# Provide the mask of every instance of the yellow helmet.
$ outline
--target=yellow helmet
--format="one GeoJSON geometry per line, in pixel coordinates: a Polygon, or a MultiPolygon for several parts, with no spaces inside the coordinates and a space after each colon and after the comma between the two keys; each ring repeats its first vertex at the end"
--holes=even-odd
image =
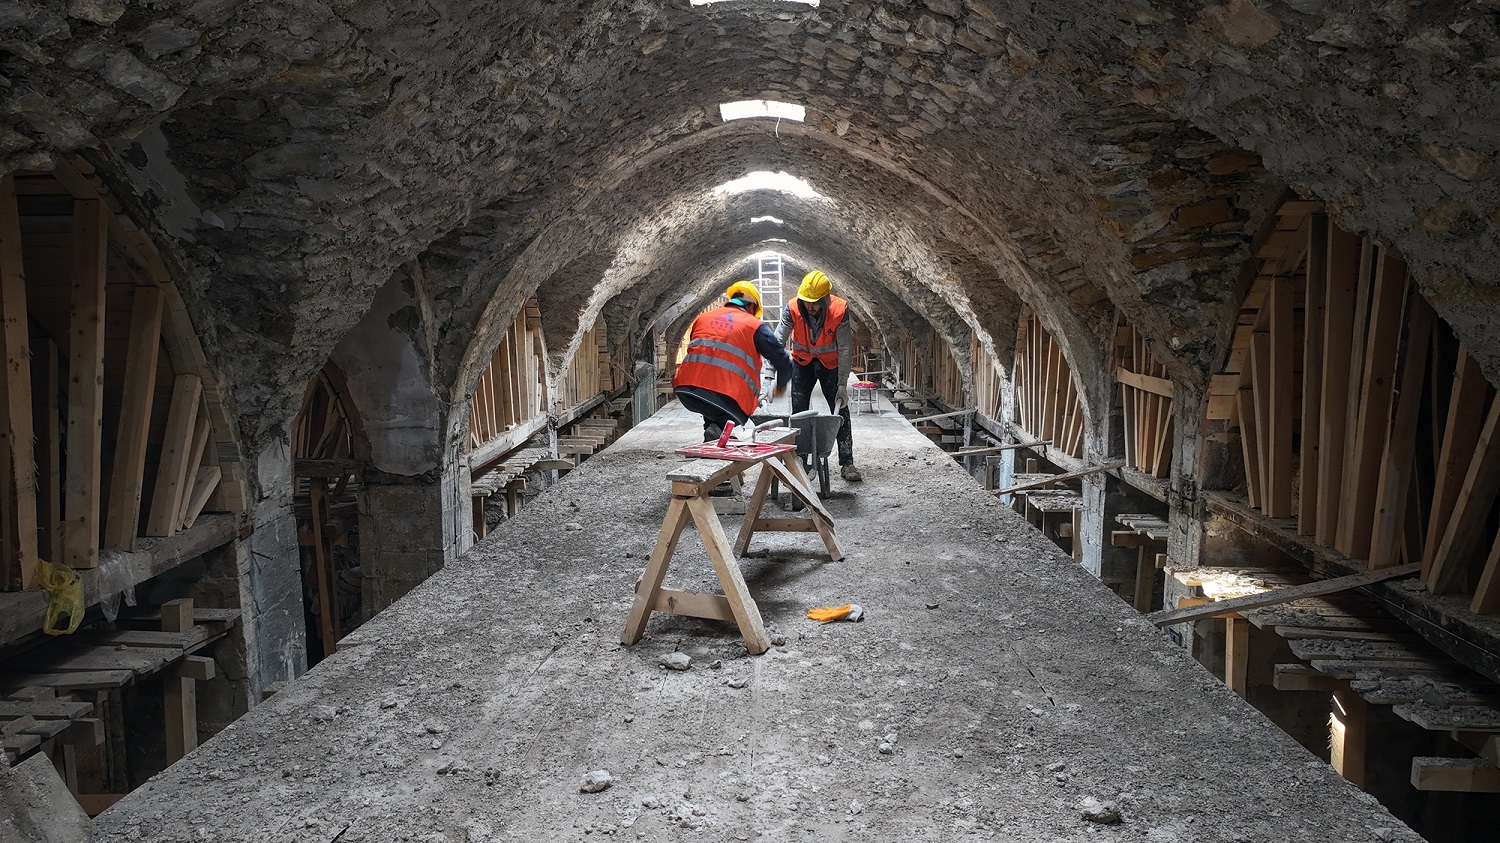
{"type": "Polygon", "coordinates": [[[762,310],[760,294],[758,289],[752,282],[742,280],[734,283],[726,291],[726,298],[732,303],[736,298],[754,304],[754,316],[759,319],[762,315],[762,310]]]}
{"type": "Polygon", "coordinates": [[[798,299],[809,302],[817,302],[828,296],[831,291],[831,283],[825,273],[815,270],[805,275],[799,287],[797,295],[798,299]]]}

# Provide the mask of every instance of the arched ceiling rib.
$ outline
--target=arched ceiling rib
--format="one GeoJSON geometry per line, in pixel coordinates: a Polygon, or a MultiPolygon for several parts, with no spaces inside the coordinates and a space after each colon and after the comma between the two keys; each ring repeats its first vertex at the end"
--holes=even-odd
{"type": "MultiPolygon", "coordinates": [[[[923,218],[987,271],[945,273],[1011,283],[1030,304],[1051,310],[1049,328],[1067,343],[1103,344],[1112,301],[1158,343],[1159,356],[1180,376],[1203,375],[1222,344],[1202,337],[1232,306],[1231,282],[1257,215],[1286,182],[1326,199],[1343,225],[1384,235],[1408,256],[1430,298],[1497,376],[1500,346],[1487,319],[1500,257],[1495,133],[1488,106],[1500,67],[1496,17],[1486,0],[1433,4],[1284,3],[1267,0],[1141,2],[1103,8],[1091,1],[931,0],[921,3],[833,2],[812,10],[734,3],[703,7],[624,0],[573,3],[397,0],[380,5],[342,0],[293,4],[44,4],[8,20],[0,103],[15,129],[0,138],[6,166],[42,166],[49,152],[109,142],[96,158],[109,178],[128,180],[163,232],[181,237],[171,258],[188,274],[197,319],[231,354],[218,355],[247,415],[269,430],[292,414],[301,385],[396,267],[424,252],[433,312],[449,329],[444,353],[451,358],[483,314],[495,315],[560,265],[616,266],[625,242],[711,181],[691,160],[721,144],[748,144],[752,130],[718,126],[712,110],[722,100],[772,95],[810,108],[806,125],[781,124],[781,148],[826,154],[785,164],[867,214],[887,214],[908,237],[926,240],[923,218]],[[1260,153],[1277,175],[1234,157],[1228,142],[1260,153]],[[499,296],[449,283],[472,273],[499,296]]],[[[959,314],[982,300],[956,285],[939,296],[959,314]]],[[[938,271],[913,286],[936,290],[938,271]]],[[[665,274],[642,266],[647,285],[665,274]]]]}

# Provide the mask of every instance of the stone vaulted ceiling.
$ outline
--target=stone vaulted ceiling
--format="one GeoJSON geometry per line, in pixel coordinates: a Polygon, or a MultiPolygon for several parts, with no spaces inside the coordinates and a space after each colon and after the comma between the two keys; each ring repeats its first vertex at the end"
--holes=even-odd
{"type": "Polygon", "coordinates": [[[1021,304],[1037,309],[1083,378],[1098,373],[1117,310],[1143,330],[1177,378],[1201,380],[1220,363],[1253,233],[1289,189],[1323,201],[1342,227],[1376,234],[1404,252],[1429,299],[1481,357],[1492,380],[1500,373],[1494,282],[1500,271],[1500,123],[1493,116],[1500,75],[1500,2],[1231,1],[1226,3],[967,0],[736,2],[385,0],[314,2],[23,0],[0,9],[0,167],[45,169],[55,153],[82,149],[155,229],[239,403],[245,436],[256,441],[284,426],[307,379],[396,271],[420,265],[439,341],[432,364],[450,402],[467,394],[503,323],[530,294],[538,295],[555,361],[599,313],[627,335],[702,303],[771,238],[800,265],[825,267],[884,333],[936,330],[959,346],[973,329],[1005,359],[1021,304]],[[805,178],[827,201],[770,192],[718,195],[714,187],[760,169],[805,178]],[[718,119],[719,102],[771,97],[807,106],[806,123],[718,119]]]}

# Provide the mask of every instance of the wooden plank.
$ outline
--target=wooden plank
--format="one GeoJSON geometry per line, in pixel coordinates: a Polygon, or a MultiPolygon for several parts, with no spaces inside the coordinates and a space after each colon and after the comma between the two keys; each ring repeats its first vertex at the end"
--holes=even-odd
{"type": "Polygon", "coordinates": [[[1246,479],[1245,486],[1249,505],[1253,508],[1259,509],[1263,499],[1261,480],[1261,465],[1259,436],[1260,432],[1255,409],[1254,391],[1251,387],[1238,390],[1237,401],[1242,458],[1246,479]]]}
{"type": "Polygon", "coordinates": [[[1147,617],[1156,625],[1161,626],[1199,620],[1230,612],[1242,612],[1250,609],[1279,604],[1303,598],[1331,594],[1414,573],[1421,568],[1417,563],[1294,586],[1218,601],[1209,605],[1181,610],[1155,612],[1147,617]]]}
{"type": "Polygon", "coordinates": [[[130,682],[135,674],[130,670],[104,670],[100,671],[84,671],[47,674],[37,674],[20,677],[16,680],[29,685],[44,685],[57,690],[106,690],[121,687],[130,682]]]}
{"type": "Polygon", "coordinates": [[[0,719],[11,720],[30,715],[38,720],[57,719],[76,719],[91,713],[93,709],[93,703],[66,700],[20,701],[0,700],[0,719]]]}
{"type": "Polygon", "coordinates": [[[1346,687],[1349,681],[1329,676],[1308,666],[1300,664],[1276,664],[1274,670],[1272,686],[1281,691],[1307,691],[1330,692],[1346,687]]]}
{"type": "Polygon", "coordinates": [[[1492,403],[1463,483],[1455,497],[1453,511],[1438,550],[1432,561],[1426,582],[1429,590],[1435,594],[1448,594],[1466,589],[1472,560],[1485,534],[1487,518],[1500,486],[1500,399],[1492,403]]]}
{"type": "Polygon", "coordinates": [[[1271,393],[1270,360],[1270,336],[1268,331],[1257,331],[1251,338],[1248,369],[1253,399],[1253,409],[1255,420],[1260,499],[1260,509],[1270,517],[1282,517],[1286,513],[1274,516],[1270,515],[1273,505],[1271,490],[1276,481],[1272,473],[1273,453],[1275,449],[1270,439],[1274,399],[1271,393]]]}
{"type": "Polygon", "coordinates": [[[699,618],[733,622],[735,618],[732,608],[727,598],[722,595],[682,591],[664,588],[659,591],[653,604],[652,610],[699,618]]]}
{"type": "Polygon", "coordinates": [[[192,489],[192,493],[186,500],[184,516],[180,524],[180,529],[186,529],[192,526],[218,487],[222,474],[222,469],[217,464],[199,467],[192,489]]]}
{"type": "MultiPolygon", "coordinates": [[[[61,403],[63,375],[58,346],[50,337],[45,337],[32,348],[33,379],[32,384],[34,431],[37,443],[35,454],[38,481],[37,520],[39,535],[37,553],[44,559],[60,559],[62,555],[62,444],[63,439],[61,403]]],[[[0,458],[0,467],[6,463],[0,458]]]]}
{"type": "Polygon", "coordinates": [[[996,495],[1002,495],[1055,485],[1061,482],[1080,478],[1100,473],[1119,469],[1124,464],[1121,460],[1088,467],[1074,472],[1050,476],[1046,479],[1031,481],[992,492],[996,495]]]}
{"type": "MultiPolygon", "coordinates": [[[[1264,419],[1268,423],[1265,437],[1267,478],[1265,484],[1267,495],[1264,511],[1268,517],[1285,517],[1295,515],[1292,500],[1292,458],[1294,453],[1293,432],[1295,330],[1293,320],[1294,281],[1288,277],[1278,277],[1271,280],[1266,303],[1270,326],[1267,340],[1265,377],[1269,403],[1264,419]]],[[[1252,353],[1256,353],[1256,347],[1252,344],[1252,353]]]]}
{"type": "Polygon", "coordinates": [[[105,295],[107,268],[108,207],[100,200],[73,201],[73,211],[69,375],[67,430],[67,468],[64,492],[63,562],[71,567],[88,568],[97,566],[100,535],[101,491],[100,487],[103,410],[105,295]]]}
{"type": "Polygon", "coordinates": [[[1408,516],[1408,494],[1412,487],[1416,453],[1418,425],[1431,346],[1431,335],[1435,314],[1414,288],[1410,295],[1410,318],[1399,392],[1395,400],[1395,410],[1384,438],[1385,451],[1377,473],[1378,480],[1374,500],[1373,527],[1368,554],[1370,569],[1397,565],[1401,549],[1399,542],[1408,516]]]}
{"type": "Polygon", "coordinates": [[[176,532],[184,489],[186,467],[190,459],[202,388],[202,382],[198,375],[189,373],[176,376],[160,461],[147,524],[147,534],[151,536],[169,536],[176,532]]]}
{"type": "Polygon", "coordinates": [[[1424,582],[1429,580],[1431,569],[1452,516],[1454,505],[1464,484],[1472,458],[1476,453],[1483,425],[1484,411],[1490,388],[1480,369],[1478,361],[1468,354],[1466,346],[1460,345],[1455,366],[1454,380],[1443,432],[1422,558],[1424,582]]]}
{"type": "Polygon", "coordinates": [[[1343,492],[1344,459],[1349,407],[1350,362],[1356,294],[1359,286],[1359,237],[1330,225],[1328,229],[1328,251],[1326,295],[1324,314],[1323,389],[1319,413],[1319,450],[1316,543],[1327,546],[1334,544],[1343,492]]]}
{"type": "Polygon", "coordinates": [[[109,506],[105,527],[105,547],[129,551],[135,550],[138,533],[147,446],[153,406],[163,312],[163,295],[158,287],[135,287],[133,297],[129,344],[126,355],[122,402],[117,430],[113,465],[111,470],[109,506]]]}
{"type": "MultiPolygon", "coordinates": [[[[208,439],[211,432],[209,418],[201,411],[194,425],[192,441],[188,453],[188,459],[184,464],[179,496],[179,509],[174,517],[177,531],[184,528],[188,510],[200,476],[200,469],[204,464],[208,439]]],[[[213,492],[210,486],[208,493],[213,492]]]]}
{"type": "Polygon", "coordinates": [[[1303,360],[1303,380],[1299,476],[1298,533],[1309,537],[1316,534],[1317,506],[1320,490],[1318,485],[1321,423],[1321,397],[1323,389],[1325,311],[1327,278],[1328,222],[1325,214],[1311,214],[1306,218],[1308,227],[1303,360]]]}
{"type": "Polygon", "coordinates": [[[14,584],[25,590],[33,586],[38,555],[34,438],[28,315],[19,218],[14,192],[14,176],[0,177],[0,326],[3,330],[4,382],[0,386],[4,400],[4,417],[0,419],[0,494],[0,524],[4,524],[5,544],[0,547],[0,592],[14,584]]]}
{"type": "Polygon", "coordinates": [[[1484,759],[1466,758],[1428,757],[1418,756],[1412,758],[1411,775],[1411,785],[1418,790],[1487,793],[1500,793],[1500,768],[1484,759]]]}
{"type": "Polygon", "coordinates": [[[1397,365],[1401,324],[1407,298],[1407,276],[1405,264],[1383,249],[1370,304],[1371,313],[1363,359],[1364,365],[1359,391],[1360,399],[1352,433],[1350,459],[1346,462],[1343,500],[1340,511],[1340,525],[1335,546],[1349,558],[1364,559],[1369,558],[1380,464],[1384,453],[1397,365]]]}

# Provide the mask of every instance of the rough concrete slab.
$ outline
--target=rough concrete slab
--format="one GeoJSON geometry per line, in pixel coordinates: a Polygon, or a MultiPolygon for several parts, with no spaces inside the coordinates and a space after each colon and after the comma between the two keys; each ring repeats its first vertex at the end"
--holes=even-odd
{"type": "MultiPolygon", "coordinates": [[[[701,427],[673,405],[591,460],[468,553],[351,636],[344,649],[98,818],[99,841],[440,841],[581,840],[603,835],[652,840],[1071,841],[1417,841],[1421,839],[1250,708],[1011,512],[1000,507],[930,442],[893,416],[854,416],[864,484],[834,483],[833,509],[847,561],[820,562],[815,534],[786,534],[755,542],[742,567],[778,645],[761,657],[748,657],[729,624],[657,617],[634,648],[617,644],[632,590],[664,516],[670,448],[694,442],[701,427]],[[818,626],[802,616],[808,607],[852,601],[866,608],[864,623],[818,626]],[[675,650],[692,656],[690,670],[665,670],[660,659],[675,650]]],[[[713,581],[702,546],[686,538],[667,585],[701,589],[713,581]]]]}
{"type": "Polygon", "coordinates": [[[90,820],[68,789],[46,755],[37,753],[10,769],[0,759],[0,841],[7,843],[87,843],[90,839],[90,820]]]}

